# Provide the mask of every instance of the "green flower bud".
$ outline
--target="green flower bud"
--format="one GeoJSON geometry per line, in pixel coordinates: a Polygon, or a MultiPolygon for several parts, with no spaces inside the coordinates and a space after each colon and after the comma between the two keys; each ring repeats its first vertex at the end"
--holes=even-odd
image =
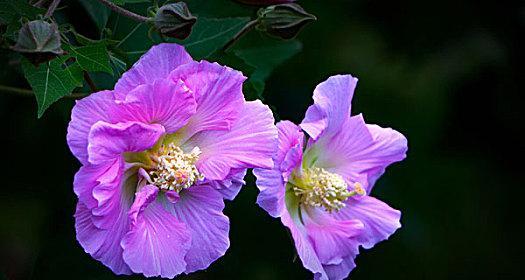
{"type": "Polygon", "coordinates": [[[264,31],[270,35],[284,39],[290,39],[296,36],[305,25],[312,21],[316,20],[315,16],[306,12],[302,7],[297,4],[280,4],[262,8],[258,12],[258,17],[259,23],[257,27],[259,30],[264,31]]]}
{"type": "Polygon", "coordinates": [[[42,20],[34,20],[23,25],[19,32],[17,41],[15,45],[11,48],[17,52],[28,53],[48,53],[56,55],[60,55],[64,52],[61,48],[60,34],[56,25],[57,24],[51,24],[42,20]]]}
{"type": "Polygon", "coordinates": [[[178,39],[184,39],[188,37],[191,33],[192,27],[195,23],[197,19],[196,17],[192,15],[187,6],[185,2],[177,2],[164,5],[156,12],[154,19],[154,24],[156,28],[162,35],[178,39]]]}

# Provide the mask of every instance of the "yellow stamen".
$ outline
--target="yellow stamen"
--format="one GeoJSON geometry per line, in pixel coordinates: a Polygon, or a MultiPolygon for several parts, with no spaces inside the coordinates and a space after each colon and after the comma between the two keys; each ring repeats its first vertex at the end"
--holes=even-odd
{"type": "Polygon", "coordinates": [[[201,152],[199,148],[195,147],[190,153],[184,153],[182,149],[171,142],[170,144],[161,146],[152,157],[152,159],[156,164],[153,170],[149,171],[149,174],[154,185],[158,186],[162,190],[173,190],[179,192],[192,186],[198,181],[204,180],[203,174],[198,171],[195,165],[201,152]]]}
{"type": "Polygon", "coordinates": [[[304,170],[301,176],[294,177],[290,182],[292,184],[292,188],[296,196],[300,197],[302,203],[306,205],[317,207],[323,207],[327,212],[338,211],[347,205],[344,203],[350,196],[357,195],[364,195],[365,191],[360,183],[355,183],[352,191],[348,190],[348,186],[343,177],[337,174],[329,172],[322,168],[309,168],[304,170]]]}

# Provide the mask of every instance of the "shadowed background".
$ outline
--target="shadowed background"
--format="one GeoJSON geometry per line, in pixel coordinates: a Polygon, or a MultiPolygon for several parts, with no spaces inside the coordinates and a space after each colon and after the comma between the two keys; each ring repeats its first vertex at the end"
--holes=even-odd
{"type": "MultiPolygon", "coordinates": [[[[387,241],[370,250],[362,250],[356,261],[358,266],[351,274],[352,279],[517,279],[525,252],[521,240],[524,234],[521,204],[523,194],[523,138],[517,137],[525,121],[518,95],[523,92],[523,74],[518,74],[523,61],[523,29],[525,21],[525,7],[522,2],[436,1],[304,1],[298,3],[319,18],[299,35],[303,50],[274,71],[266,86],[264,101],[270,105],[278,118],[300,122],[311,100],[313,88],[329,76],[340,73],[350,73],[360,78],[352,106],[354,114],[363,113],[367,122],[395,128],[405,134],[409,141],[408,157],[404,162],[393,165],[376,184],[372,194],[403,212],[402,228],[387,241]]],[[[0,193],[0,278],[25,279],[55,279],[70,276],[80,279],[127,279],[114,276],[110,270],[87,255],[76,241],[73,216],[76,200],[72,187],[73,176],[80,165],[68,150],[65,137],[73,100],[60,100],[40,119],[36,118],[34,98],[15,96],[0,92],[0,103],[2,170],[0,193]]],[[[226,213],[231,222],[230,238],[231,246],[224,257],[212,264],[207,270],[181,277],[185,279],[307,279],[312,277],[295,257],[293,245],[284,227],[255,204],[257,192],[250,174],[247,184],[235,201],[226,203],[226,213]]],[[[73,1],[64,1],[69,6],[60,13],[82,32],[89,34],[93,24],[81,6],[73,1]]],[[[8,53],[0,53],[0,83],[27,87],[22,76],[7,65],[8,53]]],[[[234,2],[221,0],[226,12],[234,2]]]]}

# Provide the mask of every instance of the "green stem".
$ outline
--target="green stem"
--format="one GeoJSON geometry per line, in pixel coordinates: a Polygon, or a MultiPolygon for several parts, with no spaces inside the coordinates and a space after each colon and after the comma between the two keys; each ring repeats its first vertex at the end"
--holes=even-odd
{"type": "Polygon", "coordinates": [[[244,35],[253,29],[258,23],[258,18],[247,23],[232,39],[230,39],[222,49],[225,52],[230,48],[244,35]]]}
{"type": "MultiPolygon", "coordinates": [[[[4,92],[14,94],[21,96],[34,96],[34,94],[32,90],[15,87],[0,85],[0,92],[4,92]]],[[[80,99],[88,95],[89,94],[81,93],[71,93],[73,94],[64,96],[64,98],[80,99]]]]}
{"type": "Polygon", "coordinates": [[[148,17],[145,17],[141,15],[139,15],[123,8],[107,0],[97,0],[107,7],[115,12],[116,12],[130,18],[140,22],[146,22],[150,20],[148,17]]]}

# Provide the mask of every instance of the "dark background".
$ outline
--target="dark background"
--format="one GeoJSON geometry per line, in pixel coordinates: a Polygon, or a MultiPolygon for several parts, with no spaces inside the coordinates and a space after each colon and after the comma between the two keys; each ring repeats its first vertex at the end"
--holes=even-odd
{"type": "MultiPolygon", "coordinates": [[[[367,122],[393,127],[406,135],[410,143],[407,160],[391,167],[377,183],[373,194],[403,212],[403,227],[388,240],[369,250],[362,250],[357,259],[358,266],[351,274],[352,279],[519,279],[525,255],[522,201],[525,197],[523,176],[524,140],[519,135],[525,121],[519,95],[523,93],[523,29],[525,21],[525,7],[522,1],[369,1],[359,0],[333,1],[298,1],[319,19],[299,35],[304,50],[274,71],[267,85],[265,100],[280,118],[300,122],[311,98],[314,87],[329,76],[338,73],[351,73],[360,79],[354,100],[353,114],[363,113],[367,122]]],[[[122,279],[86,254],[75,239],[73,215],[76,201],[72,188],[73,175],[80,166],[68,150],[65,138],[72,100],[63,100],[52,106],[42,119],[36,119],[36,103],[33,97],[20,97],[0,92],[1,143],[0,224],[0,278],[25,279],[53,279],[67,277],[78,279],[122,279]]],[[[225,212],[231,219],[230,246],[228,253],[204,271],[181,277],[185,279],[307,279],[311,276],[294,257],[293,246],[284,227],[255,204],[257,191],[250,176],[249,182],[235,201],[227,203],[225,212]]],[[[27,87],[21,75],[8,65],[6,50],[0,54],[0,80],[2,84],[27,87]]],[[[67,0],[70,7],[62,12],[81,30],[92,28],[92,23],[79,5],[67,0]]],[[[224,5],[237,5],[224,0],[224,5]]]]}

